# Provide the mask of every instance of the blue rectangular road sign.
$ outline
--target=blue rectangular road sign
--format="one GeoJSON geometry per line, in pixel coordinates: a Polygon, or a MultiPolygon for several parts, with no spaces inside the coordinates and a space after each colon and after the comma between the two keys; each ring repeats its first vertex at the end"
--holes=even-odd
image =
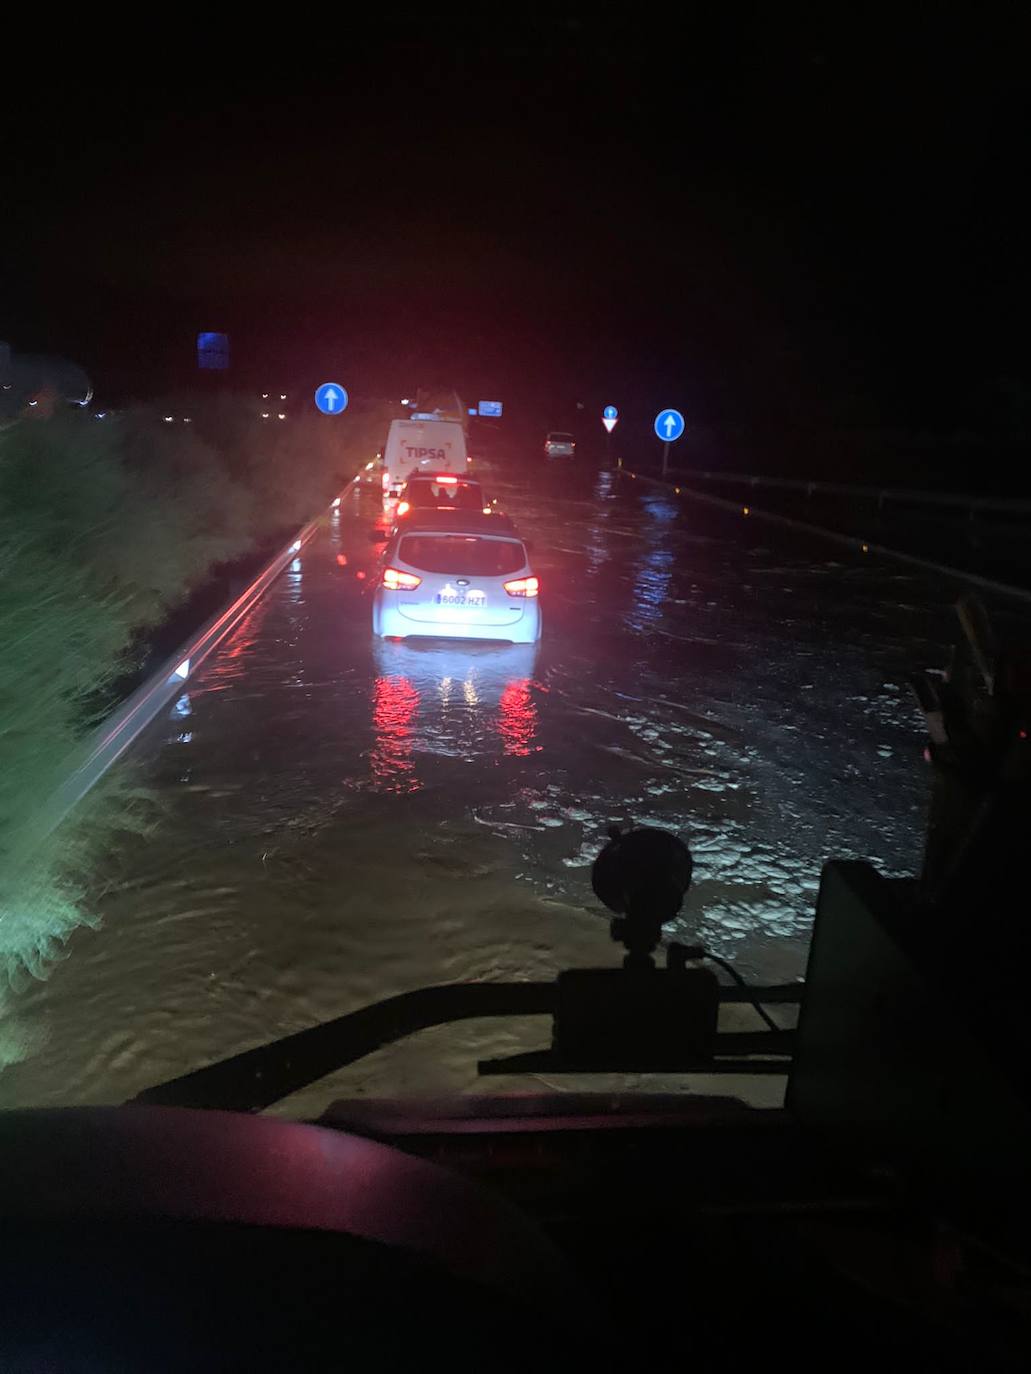
{"type": "Polygon", "coordinates": [[[481,417],[498,418],[502,418],[503,408],[503,404],[499,401],[486,401],[480,400],[478,407],[478,412],[481,417]]]}
{"type": "Polygon", "coordinates": [[[229,368],[229,338],[227,334],[212,332],[200,332],[197,337],[197,352],[198,368],[206,370],[225,370],[229,368]]]}

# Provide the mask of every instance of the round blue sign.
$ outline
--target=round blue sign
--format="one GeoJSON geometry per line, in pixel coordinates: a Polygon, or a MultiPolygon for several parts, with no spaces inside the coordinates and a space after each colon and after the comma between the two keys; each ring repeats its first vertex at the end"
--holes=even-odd
{"type": "Polygon", "coordinates": [[[665,409],[658,414],[655,421],[654,428],[658,437],[664,441],[669,442],[679,439],[685,431],[685,420],[680,412],[674,409],[665,409]]]}
{"type": "Polygon", "coordinates": [[[331,415],[342,413],[348,407],[349,397],[345,388],[338,383],[328,382],[319,386],[315,392],[315,403],[319,411],[324,414],[331,415]]]}
{"type": "Polygon", "coordinates": [[[614,419],[618,418],[618,411],[616,407],[612,405],[605,405],[603,412],[603,418],[608,419],[614,419]]]}

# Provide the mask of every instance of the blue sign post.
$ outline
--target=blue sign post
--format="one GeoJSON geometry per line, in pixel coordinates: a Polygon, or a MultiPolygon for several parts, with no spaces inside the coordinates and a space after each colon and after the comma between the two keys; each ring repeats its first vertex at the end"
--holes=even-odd
{"type": "Polygon", "coordinates": [[[618,409],[614,406],[610,404],[604,407],[602,414],[602,422],[608,436],[610,436],[615,427],[618,422],[618,409]]]}
{"type": "Polygon", "coordinates": [[[662,475],[666,475],[670,443],[678,439],[683,435],[686,426],[683,415],[675,409],[669,408],[662,411],[657,415],[654,425],[655,433],[663,442],[662,475]]]}
{"type": "Polygon", "coordinates": [[[349,401],[348,393],[344,387],[337,383],[330,382],[320,385],[315,392],[315,404],[320,412],[327,415],[335,415],[341,413],[347,408],[349,401]]]}

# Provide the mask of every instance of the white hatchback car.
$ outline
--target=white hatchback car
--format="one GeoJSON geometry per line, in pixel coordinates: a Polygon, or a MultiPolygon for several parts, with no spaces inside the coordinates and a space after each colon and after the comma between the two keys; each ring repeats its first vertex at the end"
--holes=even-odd
{"type": "Polygon", "coordinates": [[[539,582],[530,565],[526,547],[505,516],[472,513],[426,512],[413,513],[388,541],[373,601],[373,632],[383,638],[425,637],[506,641],[521,644],[538,642],[542,623],[538,598],[539,582]]]}

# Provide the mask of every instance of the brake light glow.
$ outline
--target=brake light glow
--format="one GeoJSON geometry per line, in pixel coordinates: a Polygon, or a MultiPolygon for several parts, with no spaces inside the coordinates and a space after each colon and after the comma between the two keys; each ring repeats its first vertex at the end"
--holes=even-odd
{"type": "Polygon", "coordinates": [[[436,482],[441,485],[457,485],[458,481],[457,476],[449,475],[438,475],[435,479],[436,482]]]}
{"type": "Polygon", "coordinates": [[[536,597],[539,592],[539,579],[535,576],[515,579],[504,583],[504,587],[508,595],[526,597],[536,597]]]}
{"type": "Polygon", "coordinates": [[[400,500],[395,513],[397,517],[401,517],[407,514],[411,508],[409,502],[405,500],[400,500]]]}
{"type": "Polygon", "coordinates": [[[388,471],[384,471],[382,475],[382,485],[385,490],[389,488],[391,479],[388,471]]]}
{"type": "Polygon", "coordinates": [[[419,586],[422,580],[419,576],[396,569],[388,566],[384,571],[382,580],[385,588],[399,590],[413,590],[419,586]]]}

